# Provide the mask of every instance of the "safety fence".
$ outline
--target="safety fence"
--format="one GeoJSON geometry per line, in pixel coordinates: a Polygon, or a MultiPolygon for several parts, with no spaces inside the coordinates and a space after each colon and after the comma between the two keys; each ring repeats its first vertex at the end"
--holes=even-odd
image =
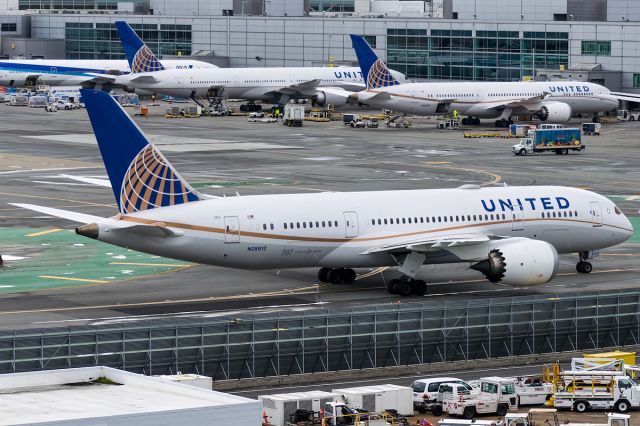
{"type": "Polygon", "coordinates": [[[316,308],[305,311],[123,322],[115,325],[83,326],[60,329],[24,330],[0,333],[0,373],[101,365],[149,374],[196,373],[207,375],[217,380],[262,377],[465,360],[473,360],[593,349],[640,344],[640,292],[616,292],[485,299],[459,301],[390,304],[338,309],[316,308]]]}

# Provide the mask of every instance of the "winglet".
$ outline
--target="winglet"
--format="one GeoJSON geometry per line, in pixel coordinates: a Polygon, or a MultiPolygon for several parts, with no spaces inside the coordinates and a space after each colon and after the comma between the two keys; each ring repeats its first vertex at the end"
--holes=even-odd
{"type": "Polygon", "coordinates": [[[165,68],[153,53],[144,43],[126,21],[116,21],[115,24],[132,73],[149,72],[165,70],[165,68]]]}
{"type": "Polygon", "coordinates": [[[82,89],[81,94],[84,101],[118,206],[120,213],[128,213],[181,204],[200,200],[204,198],[184,180],[167,160],[146,138],[142,131],[117,102],[108,93],[94,90],[82,89]]]}
{"type": "Polygon", "coordinates": [[[368,89],[392,86],[400,84],[393,76],[383,61],[379,59],[367,41],[361,36],[351,34],[353,47],[356,53],[360,67],[368,89]]]}

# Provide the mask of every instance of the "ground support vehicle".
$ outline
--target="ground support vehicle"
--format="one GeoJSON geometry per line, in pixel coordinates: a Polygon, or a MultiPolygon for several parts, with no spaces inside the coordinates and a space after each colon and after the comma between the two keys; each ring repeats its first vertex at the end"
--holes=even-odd
{"type": "Polygon", "coordinates": [[[506,415],[508,411],[517,409],[517,396],[515,390],[514,380],[496,377],[481,378],[478,382],[478,392],[472,394],[467,388],[460,384],[444,384],[440,385],[438,400],[442,405],[443,412],[452,415],[462,416],[467,419],[475,418],[477,414],[487,414],[491,413],[500,416],[506,415]]]}
{"type": "Polygon", "coordinates": [[[351,125],[352,122],[356,122],[361,121],[361,116],[358,114],[343,114],[342,119],[343,117],[343,122],[344,126],[351,125]]]}
{"type": "Polygon", "coordinates": [[[640,387],[621,371],[566,371],[561,374],[555,385],[553,397],[553,407],[558,408],[565,408],[572,409],[578,412],[584,412],[590,409],[602,409],[609,410],[614,409],[621,413],[626,413],[633,407],[640,407],[640,387]]]}
{"type": "MultiPolygon", "coordinates": [[[[572,423],[562,422],[559,420],[557,410],[545,408],[547,409],[532,409],[527,413],[509,413],[504,417],[502,425],[507,426],[631,426],[629,414],[607,413],[607,423],[591,423],[587,424],[571,422],[572,423]]],[[[494,426],[498,424],[495,420],[477,420],[443,419],[438,422],[438,426],[494,426]]]]}
{"type": "Polygon", "coordinates": [[[601,133],[601,127],[602,127],[601,123],[583,123],[582,126],[582,131],[584,135],[594,135],[599,136],[601,133]]]}
{"type": "Polygon", "coordinates": [[[560,155],[566,155],[570,151],[583,151],[586,147],[582,142],[581,133],[581,129],[550,129],[542,130],[538,129],[529,133],[527,137],[521,139],[518,144],[512,146],[512,152],[516,155],[524,155],[536,153],[549,152],[554,152],[560,155]]]}
{"type": "Polygon", "coordinates": [[[302,127],[305,113],[305,107],[293,104],[287,104],[284,109],[284,112],[282,120],[283,124],[290,127],[302,127]]]}
{"type": "Polygon", "coordinates": [[[623,121],[639,121],[640,119],[640,110],[618,110],[617,115],[618,120],[623,121]]]}
{"type": "Polygon", "coordinates": [[[402,415],[413,415],[412,389],[410,387],[394,385],[395,384],[381,384],[381,385],[339,389],[332,389],[332,393],[339,395],[342,401],[351,407],[359,411],[374,412],[380,413],[388,410],[392,410],[402,415]]]}
{"type": "Polygon", "coordinates": [[[412,119],[405,114],[399,114],[392,117],[385,123],[387,128],[406,128],[411,127],[412,123],[412,119]]]}
{"type": "Polygon", "coordinates": [[[413,397],[413,408],[420,413],[425,413],[429,411],[438,416],[442,414],[442,405],[438,402],[439,386],[444,383],[453,384],[461,384],[468,390],[470,394],[475,392],[472,386],[466,382],[460,379],[451,377],[435,377],[416,380],[411,385],[413,397]]]}
{"type": "Polygon", "coordinates": [[[261,401],[264,418],[271,426],[284,426],[287,422],[296,423],[299,421],[309,421],[320,418],[320,413],[324,408],[325,404],[337,400],[337,394],[321,391],[309,391],[311,392],[288,393],[284,394],[264,395],[259,396],[257,400],[261,401]]]}
{"type": "Polygon", "coordinates": [[[332,426],[342,425],[365,426],[391,426],[392,417],[386,414],[381,414],[362,412],[359,410],[352,409],[342,402],[330,402],[325,404],[323,412],[321,417],[323,425],[332,426]]]}
{"type": "Polygon", "coordinates": [[[366,127],[369,128],[377,128],[379,127],[379,123],[377,118],[373,117],[371,118],[369,118],[366,122],[366,127]]]}
{"type": "Polygon", "coordinates": [[[553,395],[553,384],[549,382],[545,382],[542,376],[529,376],[525,377],[516,377],[514,385],[518,399],[518,405],[541,405],[546,403],[553,395]]]}

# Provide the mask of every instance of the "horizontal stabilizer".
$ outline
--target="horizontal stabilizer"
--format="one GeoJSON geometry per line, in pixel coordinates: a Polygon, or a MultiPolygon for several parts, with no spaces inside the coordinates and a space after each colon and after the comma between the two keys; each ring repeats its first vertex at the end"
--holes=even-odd
{"type": "Polygon", "coordinates": [[[45,214],[51,216],[61,218],[75,222],[86,224],[91,223],[111,223],[118,224],[118,221],[112,219],[100,217],[100,216],[89,215],[81,213],[58,209],[42,206],[29,204],[13,203],[8,203],[11,205],[45,214]]]}

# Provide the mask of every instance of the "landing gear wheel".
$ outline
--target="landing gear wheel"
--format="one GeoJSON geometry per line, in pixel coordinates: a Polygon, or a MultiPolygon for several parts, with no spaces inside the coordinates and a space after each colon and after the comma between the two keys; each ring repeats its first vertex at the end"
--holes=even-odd
{"type": "Polygon", "coordinates": [[[356,272],[352,269],[343,269],[339,271],[341,276],[341,281],[346,284],[350,284],[354,282],[356,278],[356,272]]]}
{"type": "Polygon", "coordinates": [[[336,269],[330,269],[327,274],[327,282],[331,283],[332,284],[336,284],[340,283],[342,277],[340,271],[336,269]]]}
{"type": "Polygon", "coordinates": [[[387,282],[387,289],[390,294],[398,294],[398,288],[399,280],[395,279],[393,279],[387,282]]]}
{"type": "Polygon", "coordinates": [[[427,285],[425,281],[419,280],[417,280],[413,282],[413,287],[412,291],[414,295],[420,296],[424,296],[427,290],[427,285]]]}
{"type": "Polygon", "coordinates": [[[324,283],[328,282],[328,274],[331,269],[330,268],[322,267],[318,272],[318,279],[319,281],[324,283]]]}
{"type": "Polygon", "coordinates": [[[625,400],[619,400],[615,405],[615,409],[620,413],[627,413],[630,409],[630,403],[625,400]]]}
{"type": "Polygon", "coordinates": [[[463,417],[466,419],[470,420],[476,417],[476,411],[474,407],[470,406],[467,407],[466,406],[463,412],[463,417]]]}
{"type": "Polygon", "coordinates": [[[412,293],[413,287],[411,282],[407,281],[401,281],[398,285],[398,294],[399,294],[404,297],[408,296],[412,293]]]}
{"type": "Polygon", "coordinates": [[[576,266],[576,270],[580,273],[584,273],[586,274],[591,273],[593,268],[591,263],[586,261],[579,261],[576,266]]]}

